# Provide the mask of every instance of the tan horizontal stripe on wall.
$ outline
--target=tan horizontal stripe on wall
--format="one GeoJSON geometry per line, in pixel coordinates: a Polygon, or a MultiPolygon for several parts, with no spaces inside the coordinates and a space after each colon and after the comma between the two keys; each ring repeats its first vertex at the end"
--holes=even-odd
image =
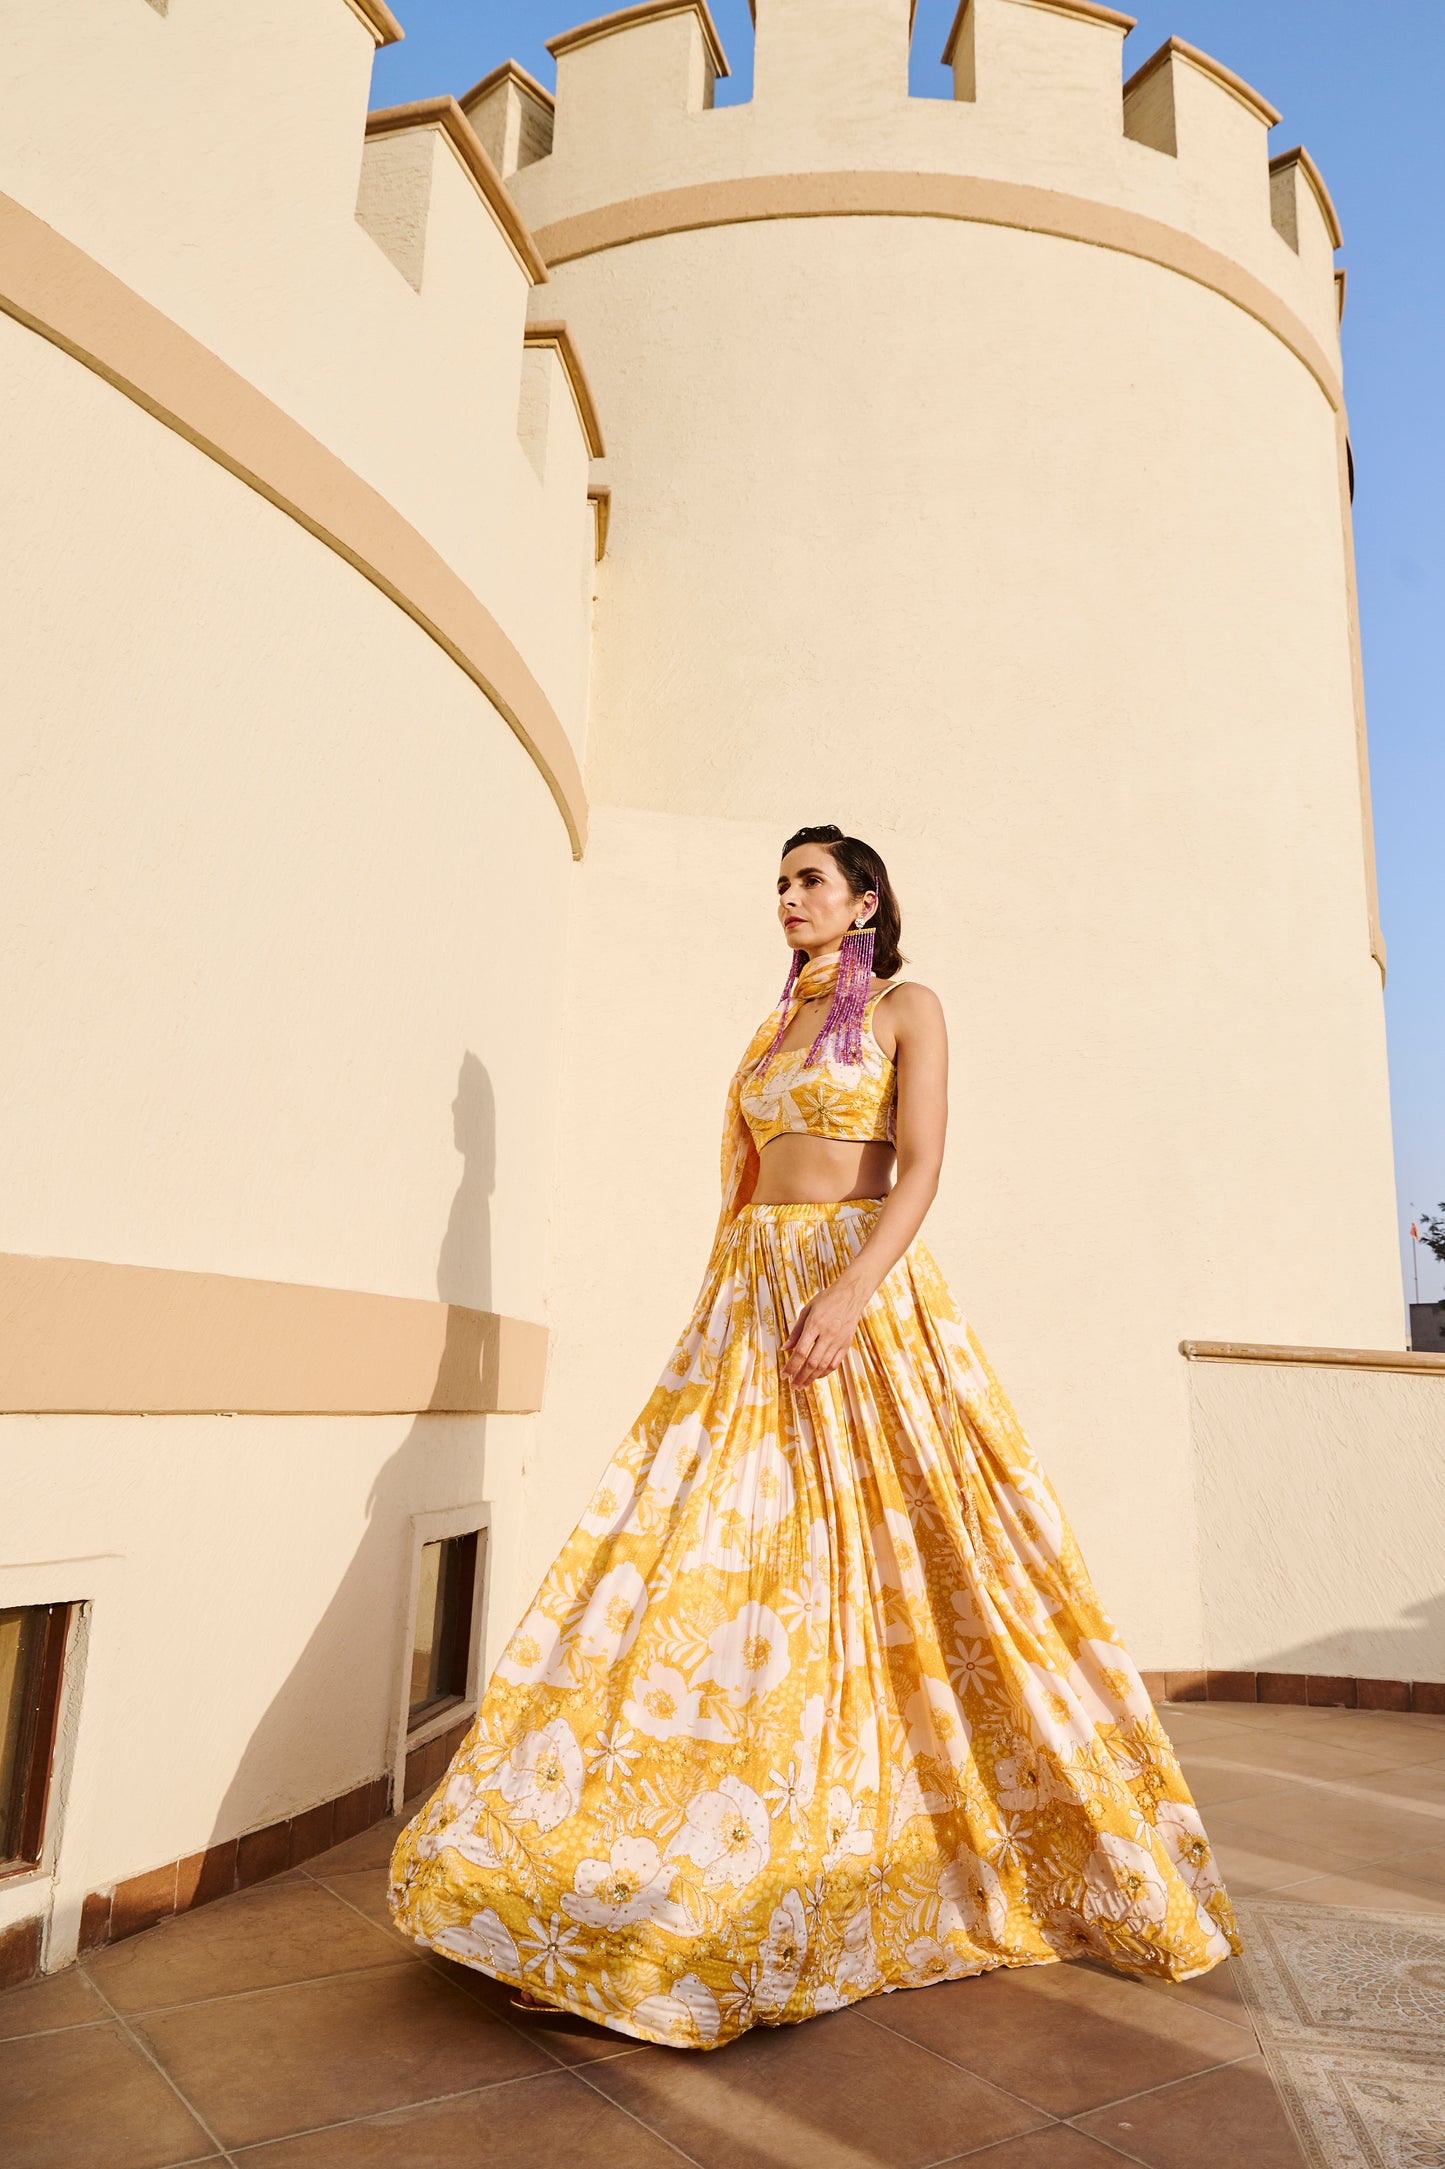
{"type": "Polygon", "coordinates": [[[0,1254],[0,1413],[466,1413],[535,1411],[541,1404],[549,1333],[542,1325],[441,1302],[340,1289],[79,1259],[0,1254]]]}
{"type": "Polygon", "coordinates": [[[1343,405],[1342,387],[1336,367],[1304,322],[1264,283],[1228,257],[1183,232],[1144,215],[1053,190],[1009,182],[934,173],[873,171],[841,171],[734,178],[634,197],[539,228],[533,237],[549,266],[634,242],[719,226],[772,220],[846,216],[923,217],[1005,226],[1130,254],[1182,275],[1221,295],[1265,326],[1305,364],[1335,409],[1343,405]]]}
{"type": "Polygon", "coordinates": [[[1338,1348],[1183,1340],[1179,1344],[1180,1352],[1189,1360],[1271,1364],[1296,1364],[1381,1371],[1412,1372],[1445,1377],[1445,1356],[1409,1351],[1338,1348]]]}
{"type": "Polygon", "coordinates": [[[586,806],[580,770],[564,728],[534,675],[492,614],[425,538],[371,485],[216,355],[91,258],[10,197],[0,195],[0,309],[64,350],[242,480],[332,549],[406,612],[480,688],[521,741],[556,799],[577,858],[585,842],[586,806]]]}

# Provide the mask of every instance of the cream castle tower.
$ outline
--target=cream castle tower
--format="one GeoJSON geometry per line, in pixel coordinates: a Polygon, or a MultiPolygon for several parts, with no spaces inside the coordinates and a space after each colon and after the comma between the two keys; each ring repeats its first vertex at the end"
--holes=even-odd
{"type": "Polygon", "coordinates": [[[949,38],[953,100],[908,96],[909,0],[758,0],[752,101],[714,108],[725,58],[703,0],[651,0],[556,38],[557,99],[510,63],[465,94],[366,115],[373,48],[401,33],[382,0],[0,0],[0,350],[8,401],[6,831],[0,1260],[1,1608],[70,1607],[43,1838],[0,1884],[0,1946],[47,1967],[368,1821],[439,1768],[503,1639],[686,1318],[712,1226],[725,1078],[784,971],[769,892],[787,831],[834,819],[884,851],[903,901],[909,971],[940,991],[953,1036],[953,1123],[944,1189],[927,1231],[1059,1485],[1110,1608],[1145,1667],[1202,1676],[1445,1682],[1437,1593],[1443,1362],[1404,1354],[1353,565],[1334,209],[1308,152],[1267,153],[1274,109],[1220,63],[1174,39],[1122,82],[1124,15],[1088,0],[965,0],[949,38]],[[464,1556],[472,1605],[450,1691],[416,1701],[432,1573],[464,1556]]]}

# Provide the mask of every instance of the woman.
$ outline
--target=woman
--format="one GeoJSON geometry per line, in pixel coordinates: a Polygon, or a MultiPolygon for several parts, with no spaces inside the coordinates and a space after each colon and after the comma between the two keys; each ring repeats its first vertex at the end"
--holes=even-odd
{"type": "Polygon", "coordinates": [[[938,1184],[946,1117],[946,1035],[937,997],[899,979],[899,910],[878,854],[830,826],[790,837],[778,877],[778,913],[794,959],[780,1005],[755,1034],[729,1091],[720,1224],[697,1307],[661,1381],[508,1646],[448,1776],[394,1849],[392,1907],[405,1932],[541,2001],[649,2041],[712,2049],[754,2025],[791,2023],[883,1991],[1091,1953],[1133,1973],[1181,1981],[1237,1949],[1231,1911],[1173,1753],[1006,1398],[917,1233],[938,1184]]]}

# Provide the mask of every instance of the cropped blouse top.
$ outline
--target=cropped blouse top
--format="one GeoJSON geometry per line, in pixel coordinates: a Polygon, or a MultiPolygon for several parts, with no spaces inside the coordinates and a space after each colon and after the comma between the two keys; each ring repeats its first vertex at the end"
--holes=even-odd
{"type": "Polygon", "coordinates": [[[896,1065],[880,1046],[871,1028],[877,1006],[901,981],[894,980],[868,997],[861,1027],[862,1061],[856,1064],[827,1059],[809,1066],[807,1046],[777,1053],[740,1079],[740,1110],[757,1152],[780,1135],[796,1133],[849,1142],[896,1142],[896,1065]]]}

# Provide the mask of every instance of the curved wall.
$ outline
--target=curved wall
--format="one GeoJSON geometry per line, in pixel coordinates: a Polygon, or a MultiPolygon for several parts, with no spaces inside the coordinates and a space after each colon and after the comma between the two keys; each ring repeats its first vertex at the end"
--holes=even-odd
{"type": "MultiPolygon", "coordinates": [[[[568,1089],[554,1383],[543,1425],[552,1502],[533,1543],[539,1565],[585,1492],[600,1438],[631,1422],[686,1312],[711,1227],[716,1119],[728,1067],[782,974],[769,897],[779,842],[799,822],[835,818],[884,847],[905,901],[910,968],[944,996],[954,1044],[953,1137],[932,1237],[1058,1479],[1106,1595],[1146,1663],[1197,1662],[1203,1629],[1193,1549],[1195,1472],[1178,1342],[1188,1336],[1392,1346],[1401,1338],[1380,979],[1371,957],[1337,416],[1318,374],[1256,316],[1207,285],[1128,252],[968,219],[855,215],[696,226],[553,263],[553,289],[580,338],[611,432],[615,515],[600,595],[588,781],[594,827],[582,889],[619,965],[578,970],[571,1029],[584,1052],[568,1089]],[[659,1214],[639,1209],[625,1138],[637,1138],[659,1214]],[[715,994],[722,1021],[677,1027],[715,994]]],[[[549,242],[541,207],[600,225],[614,177],[587,194],[542,164],[518,175],[518,195],[549,242]]],[[[719,114],[701,113],[660,184],[687,179],[719,114]]],[[[1262,123],[1258,136],[1258,264],[1273,262],[1262,123]]],[[[821,124],[799,116],[792,149],[799,170],[818,160],[821,124]]],[[[1231,230],[1223,211],[1195,222],[1219,243],[1231,230]]]]}

